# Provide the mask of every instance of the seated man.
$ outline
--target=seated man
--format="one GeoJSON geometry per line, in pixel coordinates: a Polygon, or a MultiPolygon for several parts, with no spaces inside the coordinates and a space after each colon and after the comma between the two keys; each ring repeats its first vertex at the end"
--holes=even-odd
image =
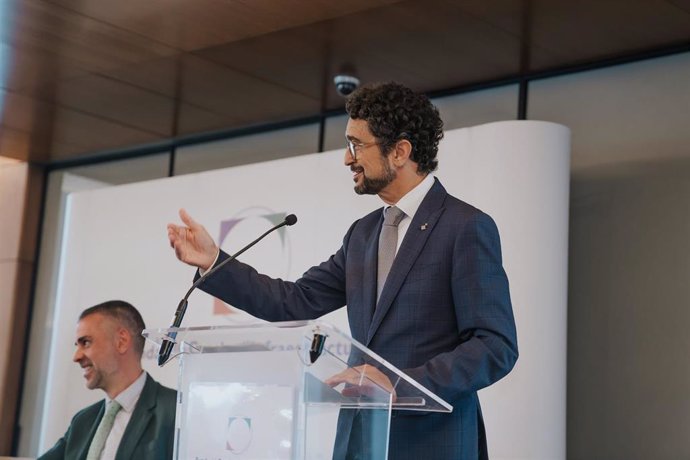
{"type": "Polygon", "coordinates": [[[87,389],[102,389],[106,394],[105,399],[80,411],[74,416],[66,433],[56,444],[38,459],[170,459],[173,455],[176,392],[157,383],[141,368],[141,359],[144,347],[144,339],[141,334],[145,326],[140,313],[128,302],[113,300],[86,309],[81,315],[77,324],[74,360],[83,368],[87,389]]]}

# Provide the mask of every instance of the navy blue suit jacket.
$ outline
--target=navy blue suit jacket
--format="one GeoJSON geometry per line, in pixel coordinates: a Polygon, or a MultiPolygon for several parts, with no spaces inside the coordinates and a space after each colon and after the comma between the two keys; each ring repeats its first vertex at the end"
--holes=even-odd
{"type": "MultiPolygon", "coordinates": [[[[173,455],[176,402],[176,391],[163,386],[147,375],[146,382],[124,433],[116,454],[116,460],[140,459],[145,460],[170,460],[173,455]]],[[[85,460],[89,447],[105,411],[105,404],[102,400],[80,411],[74,416],[66,433],[51,449],[37,459],[41,460],[85,460]]]]}
{"type": "MultiPolygon", "coordinates": [[[[413,415],[397,410],[391,422],[389,459],[464,459],[487,458],[483,421],[476,392],[504,377],[513,368],[518,356],[516,333],[507,278],[502,263],[499,235],[494,221],[481,211],[449,195],[437,179],[415,214],[394,261],[377,306],[376,297],[378,239],[383,218],[380,208],[354,222],[344,238],[342,247],[325,262],[310,269],[296,282],[287,282],[262,275],[251,267],[236,261],[229,263],[201,286],[203,290],[257,317],[271,321],[313,319],[346,305],[352,336],[454,406],[452,414],[413,415]]],[[[222,252],[219,262],[229,257],[222,252]]]]}

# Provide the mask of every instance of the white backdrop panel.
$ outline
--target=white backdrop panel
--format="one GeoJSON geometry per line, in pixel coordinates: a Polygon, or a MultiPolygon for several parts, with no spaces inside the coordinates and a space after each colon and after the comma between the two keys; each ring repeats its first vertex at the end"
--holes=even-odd
{"type": "MultiPolygon", "coordinates": [[[[167,327],[177,303],[192,281],[193,269],[177,262],[167,242],[165,224],[178,221],[177,210],[183,206],[218,239],[230,227],[221,247],[232,253],[270,227],[268,220],[272,214],[296,213],[300,221],[281,234],[275,233],[241,258],[270,275],[292,280],[336,251],[353,220],[382,205],[377,197],[359,197],[352,190],[351,173],[343,165],[344,150],[335,151],[72,194],[69,200],[48,380],[42,426],[40,452],[48,448],[63,434],[74,412],[103,397],[102,392],[85,390],[80,368],[71,361],[76,320],[82,309],[107,299],[122,298],[140,308],[148,327],[167,327]]],[[[489,438],[491,459],[565,459],[566,294],[569,169],[569,129],[552,123],[524,121],[494,123],[447,132],[439,153],[440,167],[437,174],[450,193],[486,211],[496,220],[502,237],[504,261],[510,281],[521,355],[515,370],[508,377],[481,394],[489,438]]],[[[216,315],[212,297],[198,291],[191,296],[184,327],[248,320],[245,314],[216,315]]],[[[155,365],[156,351],[147,344],[143,367],[165,384],[174,388],[177,371],[175,363],[160,369],[155,365]]],[[[347,330],[344,309],[326,319],[347,330]]]]}

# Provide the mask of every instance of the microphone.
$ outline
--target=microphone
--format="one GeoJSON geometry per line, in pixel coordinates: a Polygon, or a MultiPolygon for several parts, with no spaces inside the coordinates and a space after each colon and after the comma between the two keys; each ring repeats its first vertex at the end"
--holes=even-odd
{"type": "MultiPolygon", "coordinates": [[[[195,289],[225,265],[234,260],[269,234],[278,229],[284,226],[292,226],[297,222],[297,218],[294,214],[290,214],[280,223],[268,230],[256,239],[228,258],[209,270],[194,282],[180,302],[175,312],[171,328],[178,328],[180,326],[188,305],[188,298],[195,289]]],[[[167,335],[173,340],[164,339],[159,351],[158,365],[163,366],[168,360],[174,346],[174,340],[177,332],[171,332],[167,335]]]]}

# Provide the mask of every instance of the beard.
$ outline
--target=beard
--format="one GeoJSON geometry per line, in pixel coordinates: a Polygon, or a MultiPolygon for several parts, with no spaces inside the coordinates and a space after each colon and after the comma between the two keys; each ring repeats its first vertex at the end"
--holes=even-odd
{"type": "Polygon", "coordinates": [[[92,379],[87,381],[86,383],[86,387],[91,390],[95,389],[99,389],[103,388],[102,380],[102,375],[96,371],[97,372],[92,379]]]}
{"type": "Polygon", "coordinates": [[[102,371],[98,368],[91,362],[86,363],[91,367],[88,372],[90,374],[86,381],[86,387],[91,390],[96,389],[102,389],[103,387],[104,376],[102,371]]]}
{"type": "Polygon", "coordinates": [[[362,176],[362,180],[361,184],[355,184],[354,191],[360,195],[368,194],[372,195],[377,194],[397,178],[397,173],[386,161],[382,159],[383,171],[382,175],[379,177],[367,177],[362,169],[360,169],[362,176]]]}

